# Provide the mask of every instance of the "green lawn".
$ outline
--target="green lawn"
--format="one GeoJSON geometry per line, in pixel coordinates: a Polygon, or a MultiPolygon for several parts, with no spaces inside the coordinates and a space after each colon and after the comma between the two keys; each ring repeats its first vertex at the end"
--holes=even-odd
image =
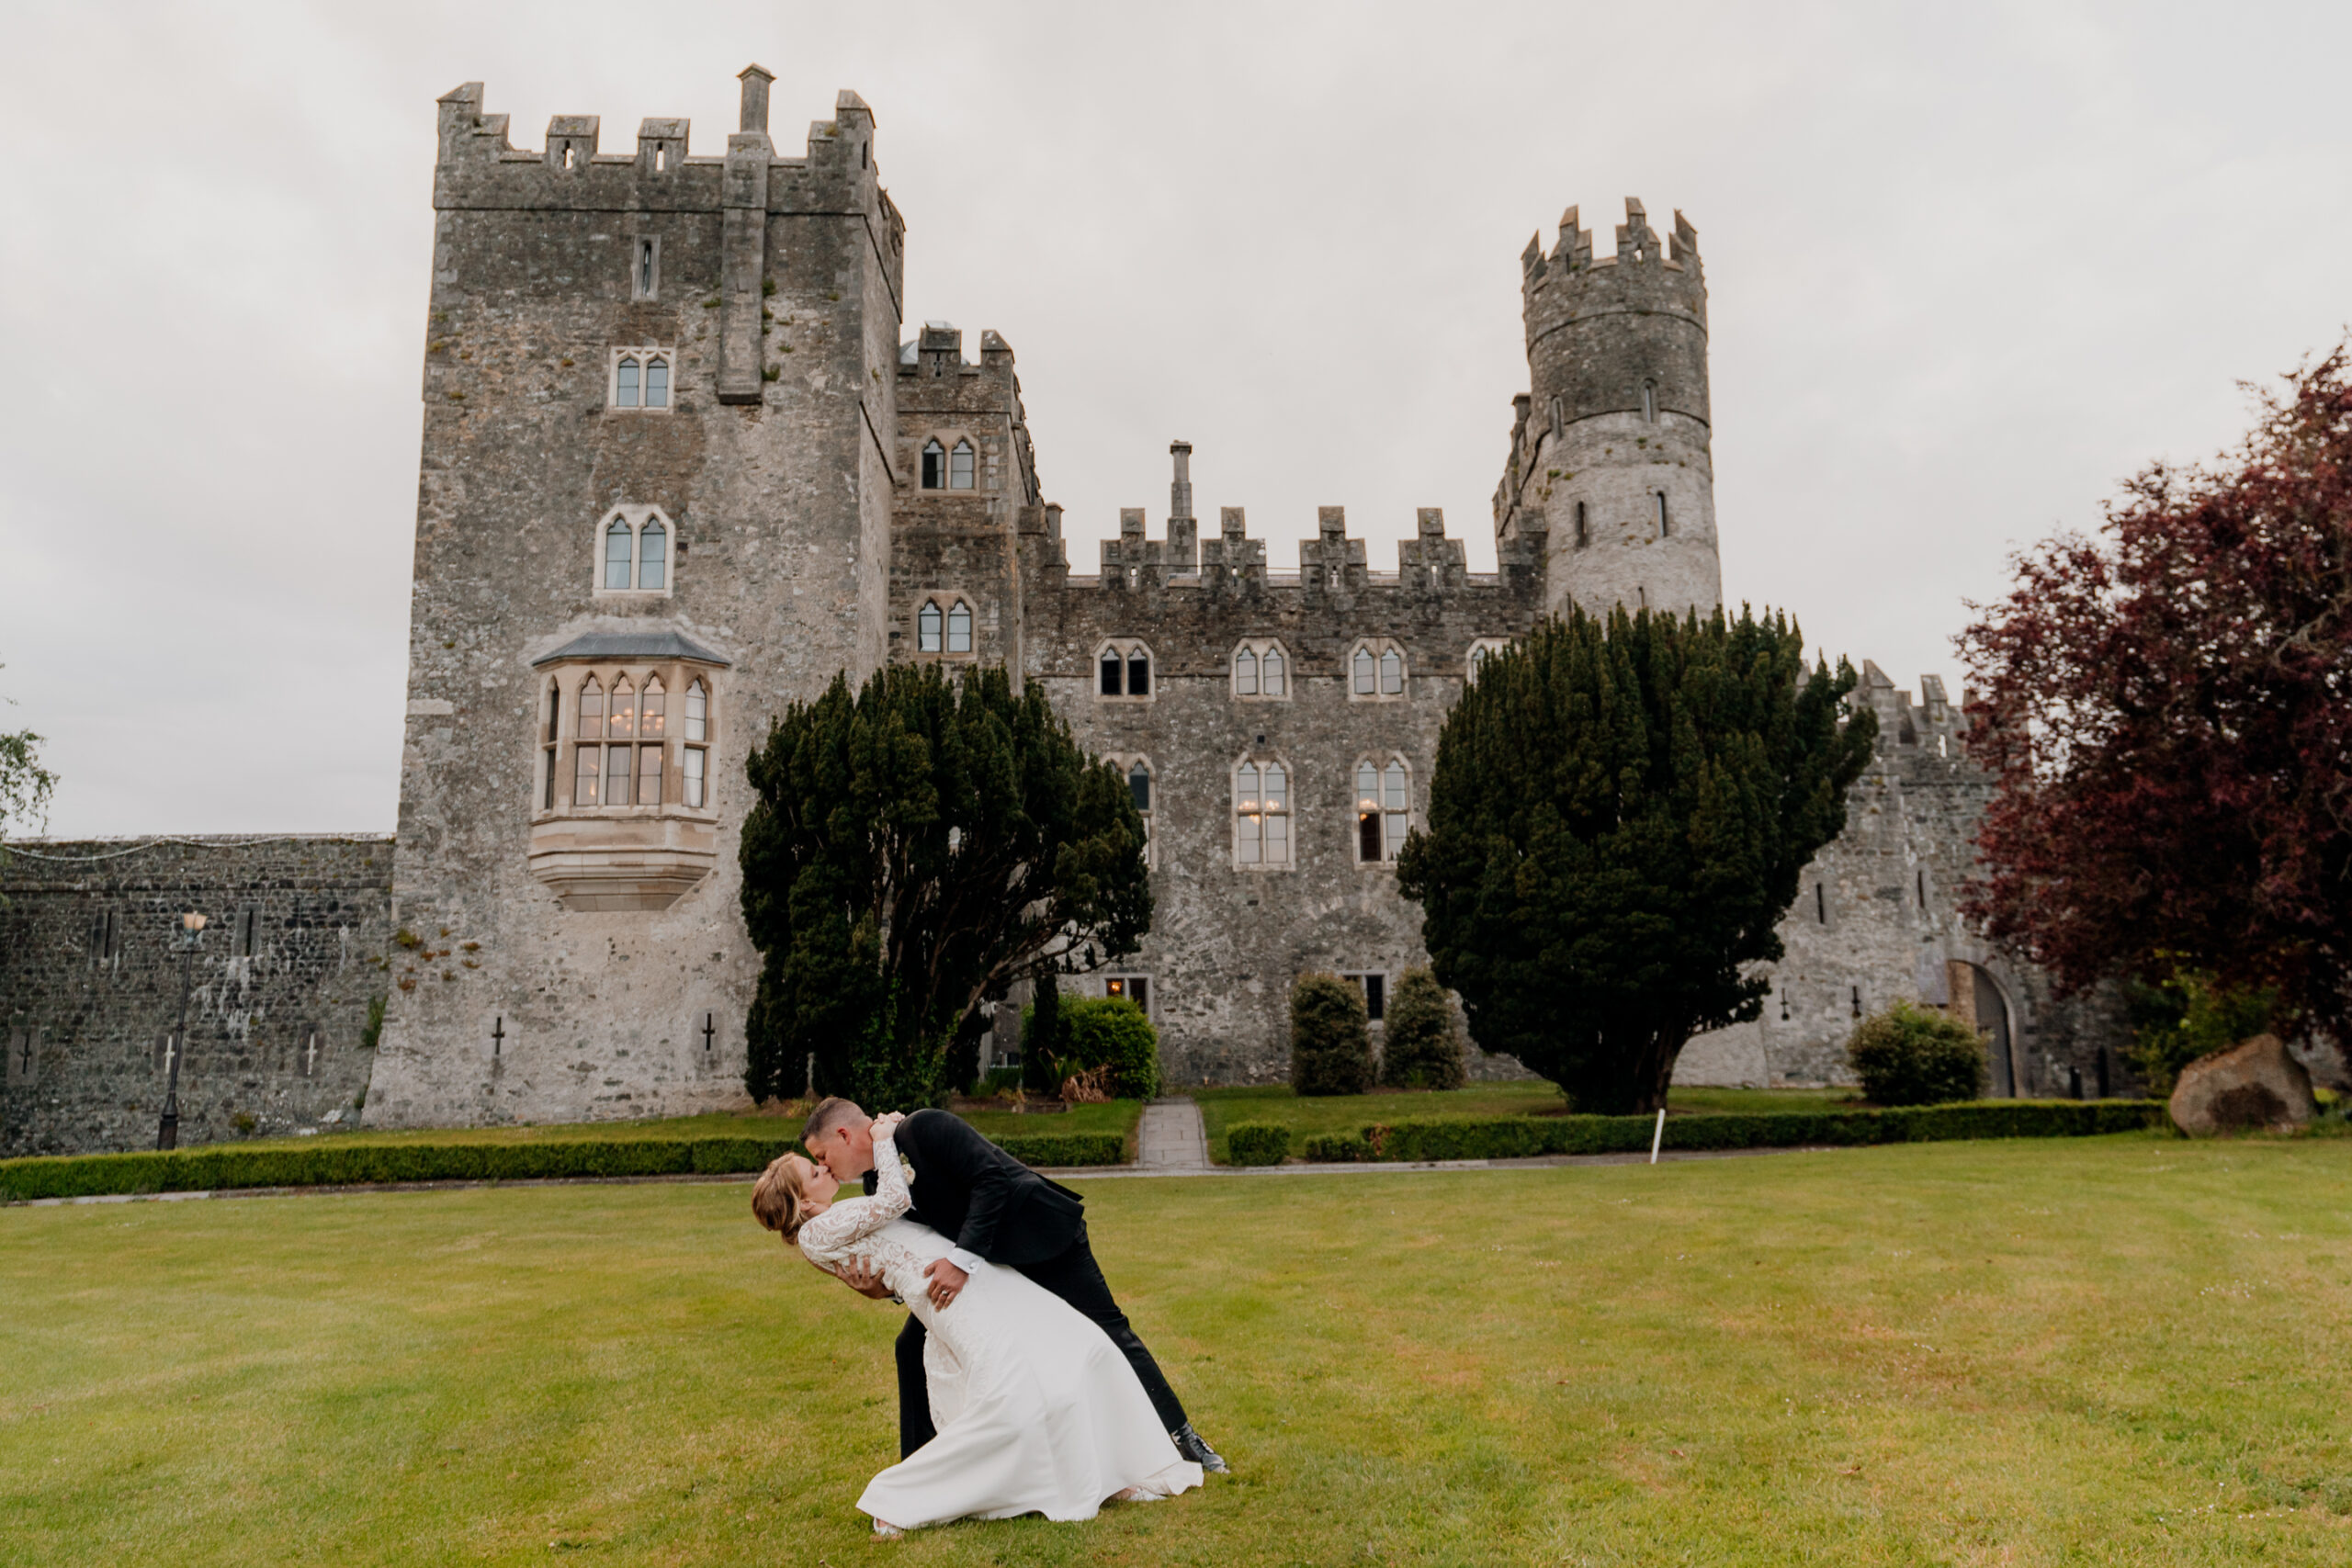
{"type": "Polygon", "coordinates": [[[2202,1143],[2132,1137],[1917,1145],[1646,1166],[1214,1180],[1104,1180],[1089,1186],[1095,1244],[1125,1303],[1238,1475],[1174,1503],[1114,1508],[1090,1525],[967,1524],[876,1547],[852,1505],[866,1476],[893,1454],[892,1310],[820,1278],[751,1222],[742,1184],[537,1188],[0,1210],[0,1559],[30,1564],[435,1563],[959,1564],[2312,1563],[2352,1557],[2352,1459],[2340,1375],[2352,1301],[2352,1141],[2202,1143]]]}
{"type": "MultiPolygon", "coordinates": [[[[1530,1115],[1558,1112],[1564,1104],[1559,1089],[1549,1082],[1477,1083],[1453,1091],[1386,1092],[1360,1096],[1297,1097],[1287,1085],[1170,1091],[1190,1093],[1201,1105],[1212,1161],[1222,1164],[1228,1160],[1225,1132],[1231,1123],[1257,1121],[1279,1122],[1291,1127],[1294,1154],[1307,1134],[1351,1130],[1382,1121],[1530,1115]]],[[[1855,1091],[1845,1089],[1756,1089],[1676,1088],[1669,1093],[1669,1112],[1741,1112],[1817,1109],[1847,1100],[1855,1091]]]]}
{"type": "MultiPolygon", "coordinates": [[[[718,1113],[673,1118],[442,1129],[324,1131],[313,1137],[240,1140],[242,1144],[258,1147],[307,1146],[324,1139],[351,1144],[426,1144],[560,1142],[611,1139],[797,1135],[806,1113],[806,1105],[784,1114],[753,1112],[718,1113]]],[[[1118,1132],[1131,1139],[1143,1102],[1125,1099],[1102,1104],[1073,1106],[1069,1111],[1051,1115],[1020,1115],[1000,1112],[974,1112],[965,1118],[989,1136],[1069,1133],[1118,1132]]]]}

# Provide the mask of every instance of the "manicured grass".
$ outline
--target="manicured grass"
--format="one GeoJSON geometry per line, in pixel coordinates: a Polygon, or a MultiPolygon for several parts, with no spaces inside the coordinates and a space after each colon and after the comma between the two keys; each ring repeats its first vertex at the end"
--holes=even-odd
{"type": "Polygon", "coordinates": [[[900,1314],[822,1280],[752,1224],[741,1184],[489,1190],[0,1211],[0,1558],[42,1565],[515,1562],[908,1564],[2217,1563],[2342,1562],[2352,1543],[2352,1443],[2341,1414],[2342,1327],[2352,1314],[2352,1142],[2203,1143],[2139,1135],[2083,1141],[1915,1145],[1636,1167],[1089,1183],[1094,1244],[1122,1300],[1238,1475],[1198,1495],[1062,1527],[1034,1520],[960,1525],[875,1547],[853,1500],[895,1450],[890,1342],[900,1314]]]}
{"type": "MultiPolygon", "coordinates": [[[[1235,1122],[1254,1121],[1277,1122],[1290,1126],[1294,1152],[1313,1134],[1351,1131],[1380,1121],[1535,1115],[1559,1111],[1565,1103],[1557,1088],[1547,1082],[1476,1083],[1453,1091],[1389,1092],[1360,1096],[1297,1097],[1287,1085],[1186,1090],[1200,1103],[1212,1161],[1227,1163],[1225,1129],[1235,1122]]],[[[1841,1089],[1677,1089],[1669,1094],[1669,1112],[1741,1112],[1818,1110],[1847,1100],[1854,1091],[1841,1089]]]]}
{"type": "MultiPolygon", "coordinates": [[[[471,1128],[388,1130],[361,1127],[346,1131],[326,1130],[312,1137],[239,1140],[241,1145],[256,1147],[305,1146],[326,1139],[349,1144],[501,1144],[590,1141],[615,1138],[673,1138],[711,1136],[796,1136],[808,1107],[805,1104],[781,1113],[742,1112],[653,1119],[471,1128]]],[[[965,1118],[989,1137],[1060,1133],[1119,1132],[1131,1141],[1143,1102],[1125,1099],[1095,1105],[1076,1105],[1066,1112],[1050,1115],[1017,1115],[1001,1112],[975,1112],[965,1118]]]]}

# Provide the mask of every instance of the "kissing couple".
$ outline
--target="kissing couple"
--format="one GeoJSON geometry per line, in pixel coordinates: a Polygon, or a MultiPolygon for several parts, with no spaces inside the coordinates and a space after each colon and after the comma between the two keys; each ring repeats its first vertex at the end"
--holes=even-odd
{"type": "Polygon", "coordinates": [[[901,1460],[875,1476],[857,1503],[880,1537],[963,1517],[1005,1518],[1035,1512],[1058,1521],[1092,1518],[1105,1499],[1138,1501],[1176,1495],[1228,1466],[1193,1430],[1164,1375],[1115,1303],[1090,1248],[1080,1195],[1036,1174],[957,1117],[936,1109],[871,1118],[848,1100],[829,1097],[813,1109],[801,1135],[816,1160],[787,1153],[768,1166],[753,1188],[753,1214],[821,1269],[873,1299],[899,1299],[911,1314],[897,1342],[901,1460]],[[834,1185],[862,1179],[863,1197],[835,1198],[834,1185]]]}

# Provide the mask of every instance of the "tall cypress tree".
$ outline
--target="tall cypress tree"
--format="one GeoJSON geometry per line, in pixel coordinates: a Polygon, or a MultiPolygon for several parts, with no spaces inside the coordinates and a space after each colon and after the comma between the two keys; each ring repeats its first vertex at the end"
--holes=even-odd
{"type": "Polygon", "coordinates": [[[763,1100],[797,1089],[799,1063],[814,1054],[817,1092],[846,1094],[876,1110],[922,1105],[971,1069],[981,1003],[1003,998],[1013,980],[1048,966],[1085,968],[1135,951],[1152,917],[1141,819],[1119,772],[1085,755],[1035,682],[1016,694],[1001,668],[970,670],[953,682],[933,665],[878,670],[854,694],[842,676],[816,702],[792,705],[746,765],[756,800],[741,832],[742,911],[763,967],[747,1022],[747,1089],[763,1100]]]}
{"type": "Polygon", "coordinates": [[[1801,632],[1781,615],[1588,615],[1573,607],[1484,665],[1441,731],[1425,830],[1412,834],[1399,860],[1399,887],[1424,906],[1423,934],[1437,978],[1462,997],[1475,1039],[1557,1083],[1579,1110],[1621,1113],[1662,1106],[1679,1052],[1694,1033],[1756,1018],[1770,983],[1746,972],[1783,953],[1774,928],[1795,898],[1801,869],[1845,824],[1845,791],[1870,761],[1874,716],[1842,708],[1857,677],[1847,662],[1805,671],[1801,632]]]}

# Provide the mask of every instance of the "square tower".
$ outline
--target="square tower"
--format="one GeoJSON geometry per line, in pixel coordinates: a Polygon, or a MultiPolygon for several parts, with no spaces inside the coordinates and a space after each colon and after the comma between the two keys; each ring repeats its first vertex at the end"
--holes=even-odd
{"type": "Polygon", "coordinates": [[[767,134],[768,73],[743,72],[741,120],[723,156],[692,156],[684,119],[647,119],[631,152],[602,152],[596,116],[557,116],[539,152],[516,150],[474,83],[441,99],[406,732],[394,874],[395,979],[366,1115],[375,1124],[591,1119],[689,1111],[741,1100],[743,1024],[756,966],[739,913],[738,833],[746,806],[742,762],[775,713],[846,672],[859,680],[884,658],[903,226],[874,167],[874,116],[846,92],[797,158],[779,157],[767,134]]]}

